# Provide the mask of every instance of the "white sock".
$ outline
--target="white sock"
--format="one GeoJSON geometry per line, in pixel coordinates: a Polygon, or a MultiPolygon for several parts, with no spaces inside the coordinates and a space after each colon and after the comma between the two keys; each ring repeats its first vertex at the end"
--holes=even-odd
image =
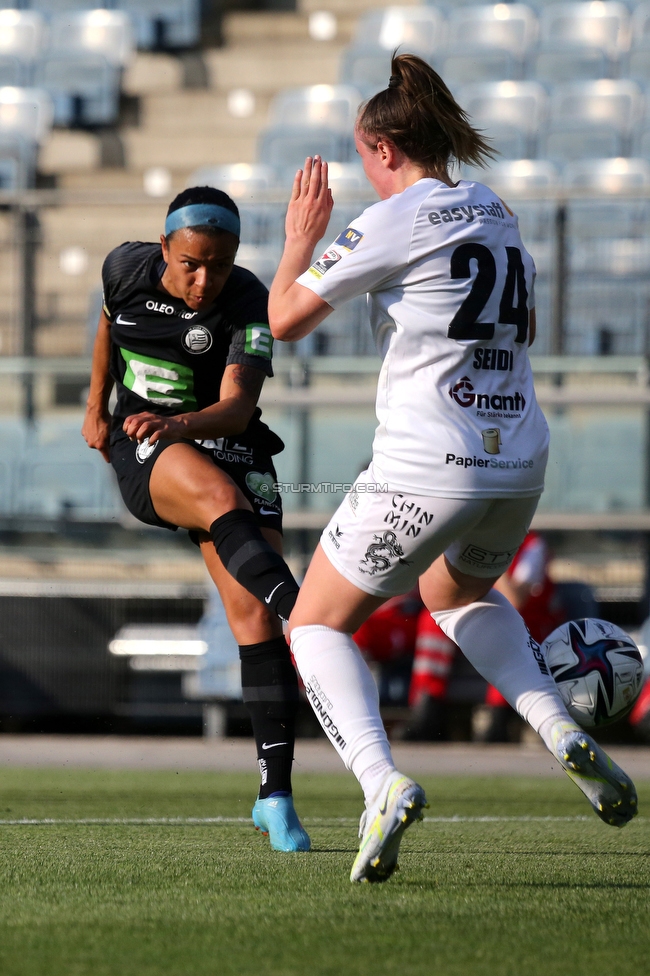
{"type": "Polygon", "coordinates": [[[548,669],[538,645],[530,636],[520,615],[502,594],[493,589],[480,601],[458,609],[433,613],[432,617],[450,639],[456,643],[475,668],[488,682],[496,687],[518,713],[540,734],[548,749],[553,752],[553,730],[558,722],[579,728],[569,715],[548,669]]]}
{"type": "Polygon", "coordinates": [[[292,632],[291,648],[310,703],[323,728],[346,765],[360,781],[367,802],[373,799],[387,775],[395,769],[386,734],[379,712],[379,698],[376,684],[357,646],[350,635],[319,625],[295,627],[292,632]]]}

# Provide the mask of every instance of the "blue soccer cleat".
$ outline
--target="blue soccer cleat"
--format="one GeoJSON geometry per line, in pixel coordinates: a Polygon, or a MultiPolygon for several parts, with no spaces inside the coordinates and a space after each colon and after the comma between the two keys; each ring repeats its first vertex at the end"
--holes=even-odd
{"type": "Polygon", "coordinates": [[[252,810],[252,817],[255,828],[264,834],[268,835],[272,849],[283,852],[310,852],[311,844],[309,836],[300,823],[293,804],[293,798],[290,794],[285,796],[271,796],[265,799],[257,799],[252,810]]]}

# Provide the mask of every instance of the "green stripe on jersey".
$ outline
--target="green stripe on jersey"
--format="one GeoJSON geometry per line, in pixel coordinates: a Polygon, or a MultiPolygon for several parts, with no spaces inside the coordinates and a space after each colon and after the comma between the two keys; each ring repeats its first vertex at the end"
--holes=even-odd
{"type": "Polygon", "coordinates": [[[137,354],[120,347],[120,352],[126,363],[127,368],[123,380],[124,385],[133,392],[142,398],[161,405],[182,407],[184,412],[197,409],[197,402],[194,393],[194,381],[193,370],[187,366],[137,354]]]}
{"type": "Polygon", "coordinates": [[[245,351],[250,354],[260,356],[271,359],[272,355],[273,339],[269,325],[264,323],[252,323],[246,326],[246,334],[245,351]]]}

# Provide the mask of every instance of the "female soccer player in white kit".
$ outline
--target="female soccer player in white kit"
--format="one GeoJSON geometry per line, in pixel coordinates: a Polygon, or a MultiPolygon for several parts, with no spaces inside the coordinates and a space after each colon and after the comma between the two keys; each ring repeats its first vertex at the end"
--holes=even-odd
{"type": "Polygon", "coordinates": [[[354,136],[367,178],[381,199],[344,230],[321,258],[311,265],[313,248],[326,231],[332,204],[325,163],[316,156],[297,175],[287,215],[285,251],[270,293],[270,325],[275,338],[300,339],[343,302],[367,291],[372,329],[383,357],[377,396],[378,421],[371,462],[325,528],[289,622],[293,653],[314,710],[344,761],[360,781],[367,806],[360,825],[360,849],[352,869],[351,881],[384,881],[395,869],[401,836],[427,803],[421,786],[396,771],[380,716],[375,684],[350,635],[387,598],[408,591],[418,579],[423,600],[437,623],[534,729],[605,822],[621,827],[636,814],[636,793],[631,781],[569,717],[539,649],[516,610],[492,586],[510,563],[527,532],[543,488],[549,430],[536,401],[527,348],[534,337],[534,263],[521,242],[516,215],[484,184],[462,180],[453,184],[448,174],[448,162],[479,163],[491,152],[437,74],[413,54],[394,56],[389,86],[362,106],[354,136]]]}

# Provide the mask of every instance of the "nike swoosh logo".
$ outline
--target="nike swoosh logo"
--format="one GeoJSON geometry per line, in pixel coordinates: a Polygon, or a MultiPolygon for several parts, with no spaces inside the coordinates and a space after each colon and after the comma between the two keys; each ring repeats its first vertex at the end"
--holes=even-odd
{"type": "Polygon", "coordinates": [[[275,515],[279,514],[277,512],[273,510],[265,509],[264,507],[260,507],[259,512],[260,514],[265,515],[275,515]]]}
{"type": "Polygon", "coordinates": [[[263,750],[267,750],[274,747],[286,745],[289,743],[287,742],[276,742],[278,743],[273,743],[269,744],[265,743],[262,744],[262,748],[263,750]]]}
{"type": "Polygon", "coordinates": [[[124,319],[123,319],[121,315],[118,315],[116,319],[116,323],[120,325],[133,326],[137,325],[136,324],[135,322],[131,322],[124,319]]]}
{"type": "Polygon", "coordinates": [[[282,582],[276,585],[276,586],[269,595],[269,596],[264,598],[267,605],[271,603],[270,602],[276,590],[282,585],[283,585],[282,582]]]}

